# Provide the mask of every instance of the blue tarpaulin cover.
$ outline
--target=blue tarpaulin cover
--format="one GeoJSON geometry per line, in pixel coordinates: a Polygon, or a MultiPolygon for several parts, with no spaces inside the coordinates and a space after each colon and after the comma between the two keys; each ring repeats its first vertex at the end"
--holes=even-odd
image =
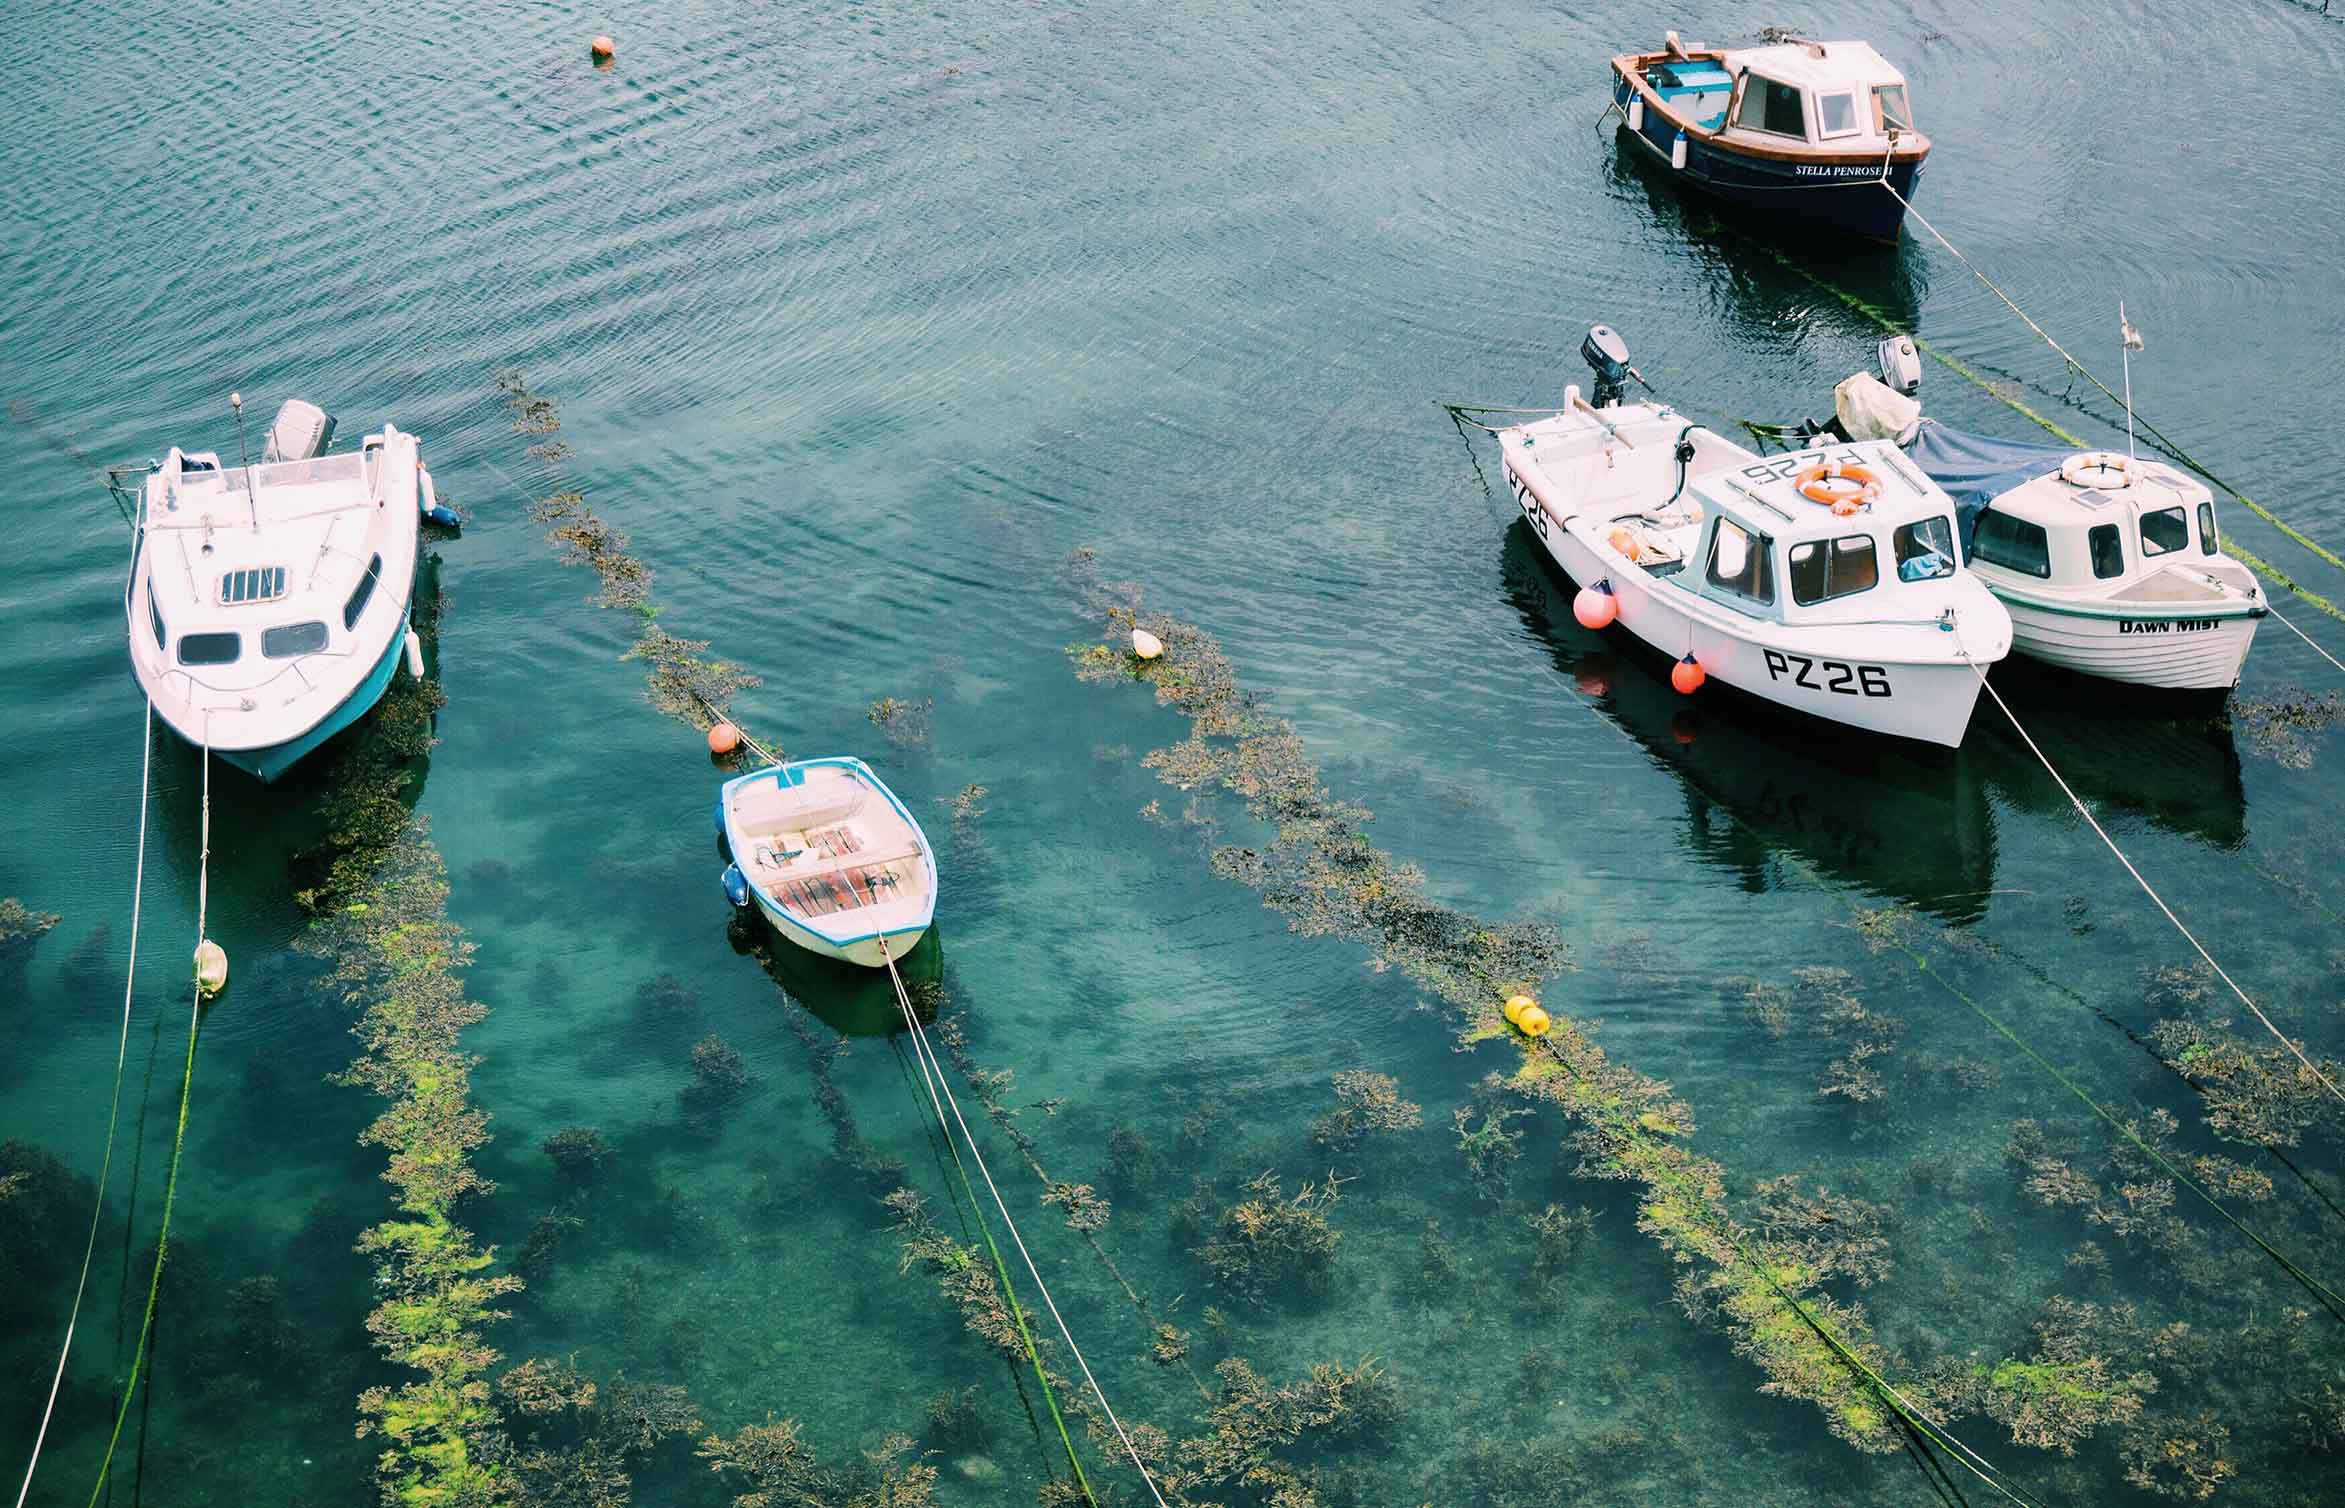
{"type": "Polygon", "coordinates": [[[1978,517],[1995,497],[2057,469],[2066,458],[2077,453],[2074,447],[2004,439],[1956,430],[1926,418],[1906,453],[1927,476],[1956,501],[1964,550],[1968,553],[1978,517]]]}

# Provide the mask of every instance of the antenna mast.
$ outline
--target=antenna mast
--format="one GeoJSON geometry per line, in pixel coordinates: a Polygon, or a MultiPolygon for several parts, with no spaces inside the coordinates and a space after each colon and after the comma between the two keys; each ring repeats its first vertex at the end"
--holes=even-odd
{"type": "Polygon", "coordinates": [[[257,495],[255,491],[251,464],[246,448],[242,414],[243,406],[240,392],[231,392],[230,399],[236,418],[239,437],[240,462],[245,475],[251,524],[257,534],[257,495]]]}
{"type": "Polygon", "coordinates": [[[2123,367],[2129,462],[2135,460],[2134,412],[2131,398],[2130,377],[2130,356],[2133,351],[2144,349],[2144,341],[2138,330],[2130,322],[2121,298],[2120,303],[2121,346],[2121,363],[2123,367]]]}

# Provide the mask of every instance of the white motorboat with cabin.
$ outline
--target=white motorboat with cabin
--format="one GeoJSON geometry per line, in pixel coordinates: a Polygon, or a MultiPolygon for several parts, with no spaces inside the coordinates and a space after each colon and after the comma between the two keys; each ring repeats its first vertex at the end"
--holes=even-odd
{"type": "Polygon", "coordinates": [[[776,764],[724,782],[715,819],[732,860],[721,877],[725,893],[736,906],[753,905],[784,939],[817,954],[873,968],[909,955],[932,924],[938,886],[934,857],[915,818],[863,761],[848,755],[776,764]]]}
{"type": "Polygon", "coordinates": [[[2186,691],[2227,691],[2237,684],[2258,625],[2270,609],[2251,568],[2222,551],[2212,492],[2202,483],[2162,461],[1967,433],[1923,417],[1912,394],[1861,372],[1836,388],[1834,428],[1843,435],[1896,437],[1914,465],[1953,497],[1969,565],[2011,612],[2015,651],[2044,663],[2124,683],[2186,691]]]}
{"type": "Polygon", "coordinates": [[[1712,677],[1760,699],[1845,725],[1952,747],[1962,740],[1985,670],[2010,648],[2010,615],[1958,556],[1954,502],[1888,441],[1827,446],[1764,458],[1658,402],[1622,403],[1624,379],[1635,375],[1616,333],[1597,325],[1581,348],[1597,375],[1596,403],[1567,386],[1563,409],[1550,417],[1496,429],[1510,490],[1548,555],[1584,590],[1575,611],[1590,628],[1614,623],[1679,663],[1672,680],[1685,691],[1712,677]]]}
{"type": "Polygon", "coordinates": [[[453,523],[453,515],[439,506],[415,437],[387,424],[353,451],[326,453],[335,421],[312,403],[286,402],[272,425],[261,463],[227,467],[217,453],[172,447],[160,463],[114,470],[109,480],[134,509],[137,549],[124,603],[133,671],[154,709],[179,736],[268,782],[377,704],[404,656],[412,675],[423,673],[421,647],[408,622],[423,517],[453,523]]]}

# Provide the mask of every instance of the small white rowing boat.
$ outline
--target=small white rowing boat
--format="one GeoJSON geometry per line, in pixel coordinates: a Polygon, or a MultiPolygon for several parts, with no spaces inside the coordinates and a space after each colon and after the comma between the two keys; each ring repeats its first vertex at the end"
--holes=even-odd
{"type": "Polygon", "coordinates": [[[1854,727],[1953,747],[1961,742],[1985,670],[2011,648],[2011,617],[1957,555],[1954,503],[1889,442],[1831,445],[1769,458],[1753,453],[1660,403],[1617,401],[1628,355],[1613,331],[1595,326],[1582,352],[1598,372],[1601,407],[1568,386],[1561,413],[1497,431],[1509,488],[1546,552],[1584,591],[1575,611],[1590,628],[1618,624],[1679,663],[1672,681],[1689,693],[1713,677],[1765,701],[1854,727]]]}
{"type": "Polygon", "coordinates": [[[737,906],[754,905],[783,938],[815,954],[878,968],[890,957],[899,962],[916,947],[932,922],[938,886],[933,855],[916,820],[866,764],[850,755],[782,763],[728,780],[720,790],[716,823],[733,861],[722,874],[726,895],[737,906]]]}

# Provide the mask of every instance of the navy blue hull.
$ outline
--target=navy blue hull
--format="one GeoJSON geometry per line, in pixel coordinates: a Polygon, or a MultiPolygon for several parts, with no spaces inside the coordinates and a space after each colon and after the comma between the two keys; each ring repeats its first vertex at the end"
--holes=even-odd
{"type": "MultiPolygon", "coordinates": [[[[1882,189],[1880,161],[1837,163],[1802,162],[1752,156],[1689,134],[1684,169],[1670,170],[1675,179],[1727,202],[1766,214],[1791,227],[1835,233],[1890,243],[1898,240],[1905,210],[1898,197],[1882,189]]],[[[1648,152],[1667,168],[1678,130],[1661,111],[1647,108],[1641,130],[1629,131],[1624,117],[1620,129],[1634,147],[1648,152]]],[[[1887,182],[1908,201],[1912,198],[1924,161],[1911,160],[1891,166],[1887,182]]],[[[1618,83],[1616,93],[1625,97],[1628,87],[1618,83]]]]}

